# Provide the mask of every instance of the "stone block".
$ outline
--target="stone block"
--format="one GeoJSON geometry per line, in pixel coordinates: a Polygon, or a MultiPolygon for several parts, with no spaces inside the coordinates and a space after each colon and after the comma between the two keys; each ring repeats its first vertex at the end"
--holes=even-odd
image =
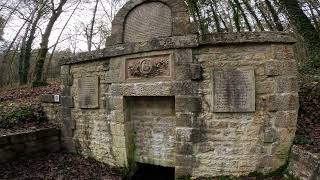
{"type": "Polygon", "coordinates": [[[191,73],[191,79],[194,80],[201,80],[202,78],[202,69],[200,64],[192,64],[190,65],[191,73]]]}
{"type": "Polygon", "coordinates": [[[74,79],[72,75],[67,74],[65,75],[61,75],[62,83],[64,86],[72,86],[73,85],[73,81],[74,79]]]}
{"type": "Polygon", "coordinates": [[[261,97],[261,102],[260,102],[263,109],[264,109],[271,112],[278,111],[283,111],[298,110],[299,105],[299,101],[298,94],[296,93],[286,93],[282,94],[278,94],[268,95],[261,97]]]}
{"type": "Polygon", "coordinates": [[[181,143],[177,142],[176,145],[176,152],[177,154],[186,155],[192,155],[193,153],[193,144],[191,143],[186,143],[188,142],[181,143]]]}
{"type": "Polygon", "coordinates": [[[61,67],[60,74],[63,75],[69,75],[70,73],[70,65],[64,65],[62,66],[61,67]]]}
{"type": "Polygon", "coordinates": [[[1,147],[4,145],[11,143],[10,142],[10,138],[5,136],[1,136],[3,137],[0,136],[0,143],[1,147]]]}
{"type": "Polygon", "coordinates": [[[274,121],[275,127],[280,128],[292,128],[296,127],[297,123],[298,113],[297,111],[277,111],[275,115],[275,123],[274,121]]]}
{"type": "Polygon", "coordinates": [[[69,86],[63,86],[61,93],[62,96],[71,96],[71,87],[69,86]]]}
{"type": "Polygon", "coordinates": [[[202,104],[201,103],[201,99],[197,97],[181,96],[176,96],[175,106],[176,108],[176,112],[197,112],[201,111],[202,104]]]}
{"type": "Polygon", "coordinates": [[[67,128],[67,129],[74,130],[76,129],[76,121],[69,117],[68,119],[68,117],[64,117],[63,120],[63,126],[67,128]]]}
{"type": "Polygon", "coordinates": [[[192,175],[192,168],[193,170],[192,166],[175,166],[175,177],[178,178],[184,178],[188,177],[192,175]]]}
{"type": "Polygon", "coordinates": [[[276,79],[277,87],[277,93],[294,93],[298,92],[298,88],[299,89],[297,77],[279,77],[276,79]]]}
{"type": "Polygon", "coordinates": [[[74,100],[72,96],[61,96],[60,102],[61,102],[62,107],[69,108],[74,108],[74,100]]]}
{"type": "Polygon", "coordinates": [[[43,103],[54,103],[54,95],[50,94],[43,94],[41,95],[40,96],[40,101],[43,103]]]}
{"type": "Polygon", "coordinates": [[[115,110],[123,110],[124,108],[124,100],[122,96],[118,96],[120,97],[111,97],[107,99],[108,101],[108,108],[110,111],[115,110]]]}
{"type": "Polygon", "coordinates": [[[264,143],[271,143],[275,142],[279,140],[279,135],[275,129],[267,128],[264,133],[264,143]]]}
{"type": "Polygon", "coordinates": [[[175,80],[178,81],[185,81],[190,80],[192,75],[191,73],[190,64],[180,64],[175,67],[175,80]]]}
{"type": "Polygon", "coordinates": [[[192,130],[194,129],[190,128],[176,128],[176,141],[179,142],[192,142],[192,130]]]}
{"type": "Polygon", "coordinates": [[[192,167],[192,166],[194,162],[194,157],[191,155],[184,155],[176,154],[176,161],[175,159],[176,166],[185,166],[192,167]]]}
{"type": "Polygon", "coordinates": [[[179,127],[192,127],[193,121],[192,123],[193,119],[193,114],[187,113],[189,114],[179,113],[178,112],[176,119],[176,126],[179,127]]]}
{"type": "Polygon", "coordinates": [[[176,63],[180,64],[187,63],[192,63],[193,61],[192,49],[177,49],[175,52],[176,63]]]}
{"type": "Polygon", "coordinates": [[[10,137],[11,139],[10,140],[12,144],[16,144],[25,142],[27,138],[25,134],[18,134],[14,135],[10,137]]]}
{"type": "Polygon", "coordinates": [[[55,128],[49,128],[51,129],[47,129],[41,130],[36,132],[37,139],[42,139],[48,137],[55,136],[59,136],[60,134],[60,130],[55,128]]]}
{"type": "Polygon", "coordinates": [[[67,107],[62,107],[61,110],[61,114],[63,118],[71,118],[71,109],[67,107]]]}
{"type": "Polygon", "coordinates": [[[282,61],[285,60],[290,60],[294,59],[294,53],[293,49],[291,45],[274,45],[276,44],[272,45],[272,47],[273,57],[271,58],[277,59],[282,61]]]}
{"type": "Polygon", "coordinates": [[[277,92],[277,85],[275,81],[266,81],[262,82],[256,82],[256,93],[259,94],[273,94],[277,92]]]}

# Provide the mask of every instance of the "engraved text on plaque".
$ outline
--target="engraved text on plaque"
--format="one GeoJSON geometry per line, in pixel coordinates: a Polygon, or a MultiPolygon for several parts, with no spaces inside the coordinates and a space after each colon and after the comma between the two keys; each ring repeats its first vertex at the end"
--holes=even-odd
{"type": "Polygon", "coordinates": [[[213,112],[255,112],[255,83],[254,70],[247,70],[231,69],[229,70],[214,70],[213,77],[213,112]]]}
{"type": "Polygon", "coordinates": [[[85,109],[91,109],[98,108],[99,106],[99,81],[98,77],[85,77],[87,78],[83,78],[79,79],[79,102],[80,108],[85,109]]]}

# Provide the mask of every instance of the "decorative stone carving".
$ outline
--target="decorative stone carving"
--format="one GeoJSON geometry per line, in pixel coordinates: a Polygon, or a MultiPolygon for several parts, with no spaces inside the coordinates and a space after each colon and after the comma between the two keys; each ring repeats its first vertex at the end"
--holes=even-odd
{"type": "Polygon", "coordinates": [[[98,108],[99,106],[99,78],[97,77],[85,77],[87,78],[83,78],[79,79],[79,102],[80,108],[85,109],[91,109],[98,108]]]}
{"type": "Polygon", "coordinates": [[[170,77],[171,75],[171,68],[170,55],[162,55],[158,56],[146,57],[132,59],[128,59],[126,65],[126,75],[127,79],[138,78],[143,78],[164,77],[170,77]]]}
{"type": "Polygon", "coordinates": [[[255,81],[254,70],[227,69],[225,70],[214,70],[213,75],[213,81],[214,85],[213,90],[213,112],[255,112],[255,81]]]}

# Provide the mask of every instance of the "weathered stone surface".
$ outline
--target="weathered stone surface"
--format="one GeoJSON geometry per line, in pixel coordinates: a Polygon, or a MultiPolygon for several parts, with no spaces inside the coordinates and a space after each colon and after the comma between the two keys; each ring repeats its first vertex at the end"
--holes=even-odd
{"type": "Polygon", "coordinates": [[[253,70],[241,70],[237,69],[233,70],[215,69],[213,73],[213,112],[255,112],[255,78],[253,70]]]}
{"type": "Polygon", "coordinates": [[[207,35],[191,34],[187,5],[181,0],[136,0],[130,1],[119,11],[112,24],[112,35],[108,40],[108,46],[103,50],[99,50],[89,53],[83,53],[61,62],[65,76],[62,95],[67,97],[61,111],[64,116],[62,131],[64,145],[72,152],[77,152],[116,167],[128,167],[131,162],[140,162],[171,167],[175,167],[176,177],[182,176],[205,177],[230,175],[239,176],[255,172],[269,173],[284,164],[294,136],[298,106],[296,68],[291,45],[295,41],[284,32],[240,33],[222,33],[207,35]],[[79,90],[82,78],[97,77],[100,85],[93,90],[99,95],[96,99],[101,108],[87,109],[81,108],[81,96],[79,90]],[[168,7],[160,16],[154,16],[153,12],[168,7]],[[69,97],[74,99],[74,107],[69,105],[69,97]],[[150,8],[146,12],[144,8],[155,4],[155,9],[150,8]],[[217,102],[223,105],[216,112],[217,102]],[[163,19],[163,15],[169,17],[169,9],[172,18],[163,19]],[[149,28],[163,26],[164,28],[156,30],[149,28]],[[72,83],[68,83],[68,77],[73,77],[72,83]],[[141,18],[140,27],[135,22],[141,18]],[[142,15],[151,13],[150,17],[142,15]],[[162,20],[156,22],[157,18],[162,20]]]}
{"type": "Polygon", "coordinates": [[[59,151],[61,149],[60,138],[60,131],[55,128],[51,128],[47,129],[43,129],[30,132],[26,133],[10,135],[6,136],[0,136],[0,163],[4,163],[19,159],[26,159],[31,157],[33,158],[38,157],[47,153],[59,151]]]}
{"type": "Polygon", "coordinates": [[[171,77],[173,72],[172,65],[172,59],[170,54],[165,54],[167,55],[162,55],[146,57],[143,57],[131,59],[127,59],[125,69],[126,79],[136,79],[157,78],[166,78],[171,77]]]}
{"type": "Polygon", "coordinates": [[[125,27],[124,36],[124,42],[140,42],[149,40],[153,38],[164,37],[171,36],[172,32],[172,25],[171,21],[172,17],[170,8],[166,5],[162,3],[158,2],[152,2],[148,3],[145,3],[135,8],[127,15],[124,27],[125,27]]]}
{"type": "Polygon", "coordinates": [[[98,77],[87,77],[85,78],[79,79],[79,106],[84,109],[88,109],[97,108],[99,107],[99,81],[98,77]]]}
{"type": "Polygon", "coordinates": [[[130,120],[133,124],[134,137],[135,151],[135,158],[138,162],[159,165],[167,167],[175,167],[175,122],[174,97],[136,97],[128,99],[128,106],[130,113],[130,120]]]}
{"type": "Polygon", "coordinates": [[[292,37],[287,35],[289,34],[282,32],[264,32],[260,33],[248,32],[243,32],[241,33],[217,33],[206,35],[201,36],[200,39],[200,44],[204,44],[208,45],[208,44],[212,45],[227,44],[253,43],[284,43],[293,44],[297,41],[292,37]]]}

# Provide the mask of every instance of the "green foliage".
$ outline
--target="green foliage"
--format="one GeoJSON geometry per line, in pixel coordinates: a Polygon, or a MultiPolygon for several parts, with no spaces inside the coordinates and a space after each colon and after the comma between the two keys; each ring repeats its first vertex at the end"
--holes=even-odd
{"type": "Polygon", "coordinates": [[[30,122],[40,123],[45,121],[47,120],[45,115],[41,107],[39,106],[32,106],[34,107],[27,106],[23,106],[21,107],[17,107],[12,110],[13,111],[8,112],[4,112],[4,110],[2,109],[0,109],[0,128],[11,128],[19,124],[22,124],[30,122]]]}

